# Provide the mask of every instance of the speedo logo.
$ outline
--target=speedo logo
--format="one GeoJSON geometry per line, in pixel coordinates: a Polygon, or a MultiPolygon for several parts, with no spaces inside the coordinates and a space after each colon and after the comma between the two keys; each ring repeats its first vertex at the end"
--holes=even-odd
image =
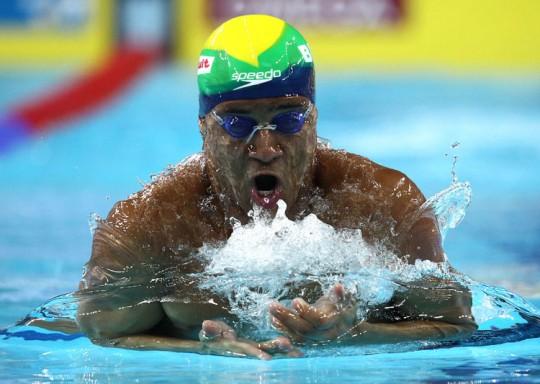
{"type": "Polygon", "coordinates": [[[267,71],[253,72],[235,72],[232,76],[232,80],[239,82],[243,82],[247,83],[233,89],[236,90],[248,87],[265,83],[271,81],[272,79],[281,77],[282,72],[279,70],[271,69],[267,71]]]}

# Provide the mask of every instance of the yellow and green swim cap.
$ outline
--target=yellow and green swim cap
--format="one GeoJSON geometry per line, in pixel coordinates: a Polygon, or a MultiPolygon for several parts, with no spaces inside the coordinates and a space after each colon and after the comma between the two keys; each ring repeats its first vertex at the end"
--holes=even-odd
{"type": "Polygon", "coordinates": [[[200,95],[199,99],[200,105],[199,115],[204,116],[219,103],[232,100],[287,96],[304,96],[314,102],[315,91],[313,59],[306,40],[296,29],[281,19],[267,15],[244,15],[229,20],[218,27],[208,38],[200,55],[198,67],[198,83],[200,95]]]}

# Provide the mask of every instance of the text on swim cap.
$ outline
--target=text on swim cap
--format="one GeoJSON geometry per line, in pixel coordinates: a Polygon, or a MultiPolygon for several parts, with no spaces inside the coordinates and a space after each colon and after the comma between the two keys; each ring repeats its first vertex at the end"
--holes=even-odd
{"type": "Polygon", "coordinates": [[[310,63],[313,62],[313,61],[310,50],[309,49],[307,45],[303,44],[304,45],[299,45],[298,48],[303,58],[306,63],[310,63]]]}
{"type": "Polygon", "coordinates": [[[200,56],[198,65],[198,69],[197,74],[206,74],[211,72],[211,70],[215,57],[211,56],[200,56]]]}
{"type": "Polygon", "coordinates": [[[253,72],[235,72],[232,76],[232,80],[239,81],[261,80],[265,80],[269,81],[273,79],[281,76],[281,70],[276,70],[271,69],[267,71],[253,72]]]}
{"type": "Polygon", "coordinates": [[[281,72],[282,71],[278,70],[271,69],[267,71],[251,72],[236,72],[232,74],[232,79],[238,82],[243,81],[245,84],[233,89],[236,90],[248,87],[265,83],[270,81],[274,78],[277,78],[281,76],[281,72]]]}

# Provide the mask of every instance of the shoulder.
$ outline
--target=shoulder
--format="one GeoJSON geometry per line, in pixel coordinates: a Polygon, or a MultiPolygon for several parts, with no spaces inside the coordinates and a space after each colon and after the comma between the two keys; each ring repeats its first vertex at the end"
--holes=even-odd
{"type": "Polygon", "coordinates": [[[162,173],[153,177],[151,182],[145,185],[143,189],[133,194],[126,199],[115,204],[107,217],[106,222],[111,227],[155,252],[162,249],[194,248],[200,247],[205,239],[210,241],[219,236],[215,233],[223,228],[216,228],[216,212],[220,210],[215,197],[211,192],[210,185],[205,166],[206,160],[203,155],[194,155],[177,165],[170,167],[162,173]]]}
{"type": "Polygon", "coordinates": [[[407,189],[422,195],[419,189],[409,177],[402,172],[391,168],[386,167],[362,156],[341,150],[323,149],[317,150],[317,168],[316,177],[318,186],[326,190],[333,189],[338,189],[344,186],[351,185],[360,186],[362,190],[369,190],[375,188],[391,191],[407,189]]]}
{"type": "MultiPolygon", "coordinates": [[[[204,208],[209,206],[207,200],[209,182],[206,176],[204,156],[192,156],[179,164],[154,177],[142,190],[115,204],[110,211],[107,218],[98,222],[93,237],[92,254],[82,281],[81,286],[86,287],[113,280],[118,277],[108,275],[108,270],[122,271],[123,267],[150,263],[165,264],[187,255],[193,250],[201,246],[203,239],[212,237],[213,228],[204,214],[204,208]]],[[[133,270],[142,273],[149,268],[133,270]]]]}
{"type": "Polygon", "coordinates": [[[371,215],[373,210],[385,207],[390,210],[389,214],[399,222],[406,215],[417,208],[425,201],[425,197],[413,181],[402,172],[379,164],[365,157],[344,151],[339,150],[319,149],[317,153],[316,185],[330,198],[350,200],[349,204],[361,204],[365,207],[372,206],[369,210],[371,215]]]}
{"type": "Polygon", "coordinates": [[[167,208],[186,208],[193,210],[195,204],[206,191],[208,181],[204,170],[205,158],[201,155],[193,155],[175,166],[171,166],[160,174],[152,176],[152,180],[139,191],[130,195],[127,199],[119,201],[115,204],[109,214],[106,220],[113,224],[121,224],[127,221],[140,221],[160,211],[162,215],[167,208]]]}

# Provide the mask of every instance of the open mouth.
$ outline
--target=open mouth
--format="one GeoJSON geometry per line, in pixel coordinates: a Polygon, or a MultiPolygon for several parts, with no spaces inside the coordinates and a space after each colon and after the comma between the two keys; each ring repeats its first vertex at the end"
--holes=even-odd
{"type": "Polygon", "coordinates": [[[274,208],[281,197],[282,194],[280,186],[279,180],[276,176],[268,174],[261,174],[254,177],[253,187],[251,193],[251,195],[253,202],[265,208],[269,209],[274,208]]]}

